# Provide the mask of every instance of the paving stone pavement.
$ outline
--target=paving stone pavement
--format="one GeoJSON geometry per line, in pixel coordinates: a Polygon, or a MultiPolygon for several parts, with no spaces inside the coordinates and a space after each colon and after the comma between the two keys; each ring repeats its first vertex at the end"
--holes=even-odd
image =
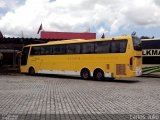
{"type": "Polygon", "coordinates": [[[84,80],[79,78],[71,77],[49,76],[37,76],[15,75],[0,75],[0,120],[50,120],[54,119],[63,120],[108,120],[114,120],[143,119],[151,119],[160,120],[160,78],[139,77],[131,79],[125,80],[104,81],[84,80]]]}

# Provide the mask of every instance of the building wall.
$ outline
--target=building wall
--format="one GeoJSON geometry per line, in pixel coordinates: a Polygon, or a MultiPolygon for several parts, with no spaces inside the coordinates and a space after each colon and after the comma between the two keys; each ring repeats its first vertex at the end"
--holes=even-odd
{"type": "Polygon", "coordinates": [[[45,31],[41,31],[40,38],[42,39],[46,39],[59,40],[74,39],[88,39],[86,40],[91,39],[96,39],[96,33],[81,33],[67,32],[55,32],[45,31]]]}

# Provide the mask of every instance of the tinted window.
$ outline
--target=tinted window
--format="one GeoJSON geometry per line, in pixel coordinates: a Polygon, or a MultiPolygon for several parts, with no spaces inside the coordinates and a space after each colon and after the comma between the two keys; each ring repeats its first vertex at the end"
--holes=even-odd
{"type": "Polygon", "coordinates": [[[53,47],[53,54],[65,54],[66,52],[66,46],[64,45],[56,45],[54,46],[53,47]]]}
{"type": "Polygon", "coordinates": [[[142,40],[142,49],[160,49],[160,39],[152,39],[150,40],[142,40]]]}
{"type": "Polygon", "coordinates": [[[111,41],[111,53],[124,53],[126,51],[127,41],[126,40],[122,40],[120,41],[111,41]]]}
{"type": "Polygon", "coordinates": [[[31,48],[31,52],[30,55],[40,55],[41,53],[41,47],[37,46],[35,46],[31,48]]]}
{"type": "Polygon", "coordinates": [[[28,55],[30,47],[24,47],[22,52],[21,61],[21,65],[26,65],[27,63],[28,55]]]}
{"type": "Polygon", "coordinates": [[[119,48],[120,50],[119,45],[118,41],[112,41],[111,44],[111,53],[117,53],[120,51],[119,48]]]}
{"type": "Polygon", "coordinates": [[[82,43],[81,45],[81,49],[83,50],[81,50],[82,54],[94,53],[94,43],[82,43]]]}
{"type": "Polygon", "coordinates": [[[120,53],[125,53],[126,51],[127,44],[127,40],[122,40],[124,41],[120,41],[120,53]]]}
{"type": "Polygon", "coordinates": [[[52,53],[52,46],[41,46],[41,55],[51,55],[52,53]]]}
{"type": "Polygon", "coordinates": [[[80,44],[68,44],[67,47],[67,54],[79,54],[80,52],[80,44]]]}
{"type": "Polygon", "coordinates": [[[95,53],[109,53],[110,51],[110,42],[109,41],[106,41],[102,42],[96,42],[95,45],[95,53]]]}

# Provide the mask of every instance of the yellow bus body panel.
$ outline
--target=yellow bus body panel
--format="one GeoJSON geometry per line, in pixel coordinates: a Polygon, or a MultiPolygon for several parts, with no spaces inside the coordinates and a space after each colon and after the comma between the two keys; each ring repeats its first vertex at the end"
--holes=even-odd
{"type": "MultiPolygon", "coordinates": [[[[21,66],[21,72],[28,72],[28,71],[31,66],[34,67],[36,73],[44,73],[51,74],[53,73],[58,74],[59,72],[68,74],[70,73],[74,75],[80,75],[81,69],[86,68],[90,70],[92,76],[95,69],[98,68],[102,69],[106,75],[106,78],[109,73],[109,77],[119,78],[130,77],[134,77],[136,74],[136,70],[135,72],[137,65],[141,70],[142,66],[141,58],[142,54],[140,50],[139,52],[133,50],[133,45],[131,36],[124,36],[120,37],[114,38],[116,40],[127,39],[128,43],[126,49],[126,53],[119,53],[99,54],[84,54],[64,55],[48,55],[32,56],[28,56],[28,61],[27,65],[23,66],[21,66]],[[133,57],[133,66],[131,71],[130,64],[130,58],[133,57]],[[121,68],[125,68],[125,72],[123,69],[121,71],[121,68]],[[124,73],[122,74],[119,73],[124,73]]],[[[97,41],[99,40],[68,40],[64,41],[49,42],[45,44],[40,45],[46,45],[65,44],[71,43],[86,42],[90,42],[97,41]]],[[[98,41],[112,40],[110,39],[105,39],[101,40],[98,41]]],[[[30,46],[38,46],[41,44],[37,45],[27,45],[30,46]]]]}

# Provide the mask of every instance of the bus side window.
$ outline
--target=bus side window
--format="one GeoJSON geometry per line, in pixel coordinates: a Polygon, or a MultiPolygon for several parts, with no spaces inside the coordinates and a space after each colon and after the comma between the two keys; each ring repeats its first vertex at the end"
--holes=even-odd
{"type": "Polygon", "coordinates": [[[125,53],[127,44],[127,40],[119,40],[117,41],[112,41],[111,44],[111,53],[125,53]]]}
{"type": "Polygon", "coordinates": [[[30,55],[40,55],[41,53],[41,47],[37,46],[33,46],[31,49],[31,51],[30,55]]]}
{"type": "Polygon", "coordinates": [[[82,43],[81,46],[81,53],[84,54],[94,53],[94,43],[82,43]]]}
{"type": "Polygon", "coordinates": [[[110,53],[110,41],[106,41],[102,42],[96,42],[95,45],[95,53],[110,53]]]}
{"type": "Polygon", "coordinates": [[[53,54],[66,54],[66,45],[54,45],[53,48],[53,54]]]}
{"type": "Polygon", "coordinates": [[[120,51],[120,46],[118,41],[111,41],[111,53],[119,53],[120,51]]]}
{"type": "Polygon", "coordinates": [[[80,52],[80,44],[69,44],[65,47],[67,47],[67,54],[79,54],[80,52]]]}
{"type": "Polygon", "coordinates": [[[126,51],[127,44],[127,40],[122,40],[124,41],[120,41],[120,53],[125,53],[126,51]]]}
{"type": "Polygon", "coordinates": [[[52,53],[52,47],[50,46],[41,46],[41,55],[51,55],[52,53]]]}

